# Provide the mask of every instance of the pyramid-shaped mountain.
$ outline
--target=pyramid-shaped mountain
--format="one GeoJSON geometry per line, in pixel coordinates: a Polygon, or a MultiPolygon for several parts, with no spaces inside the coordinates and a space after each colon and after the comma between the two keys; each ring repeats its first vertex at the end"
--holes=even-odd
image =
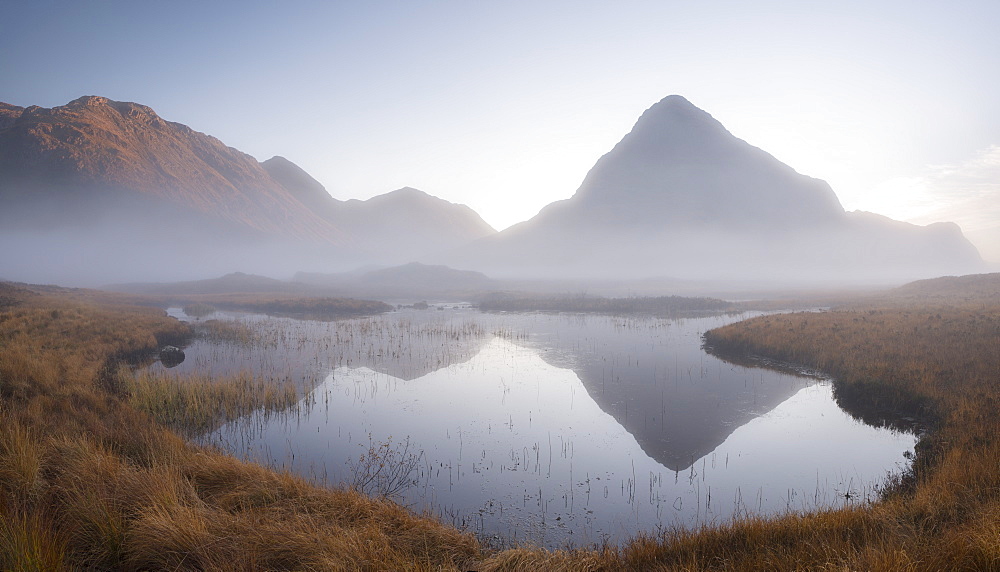
{"type": "Polygon", "coordinates": [[[706,225],[766,229],[835,223],[844,220],[844,211],[832,189],[825,182],[802,175],[765,152],[733,136],[715,119],[680,96],[671,95],[647,110],[628,134],[593,167],[571,201],[550,208],[560,214],[545,212],[541,216],[587,222],[601,226],[614,226],[622,223],[658,228],[668,225],[676,227],[702,227],[706,225]]]}
{"type": "Polygon", "coordinates": [[[498,276],[533,275],[592,277],[631,277],[667,276],[686,279],[796,281],[886,281],[981,270],[982,258],[954,224],[944,223],[922,227],[863,213],[846,213],[828,183],[800,174],[762,150],[730,134],[721,123],[680,96],[670,95],[644,112],[630,132],[592,168],[573,197],[548,205],[534,217],[455,255],[451,265],[473,268],[498,276]]]}

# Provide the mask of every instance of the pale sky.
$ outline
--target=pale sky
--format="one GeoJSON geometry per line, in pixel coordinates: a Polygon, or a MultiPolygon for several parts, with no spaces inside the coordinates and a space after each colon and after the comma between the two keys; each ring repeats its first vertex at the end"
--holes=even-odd
{"type": "Polygon", "coordinates": [[[862,209],[922,224],[939,220],[957,221],[989,260],[1000,258],[1000,1],[794,1],[604,2],[574,1],[228,2],[0,1],[0,102],[54,107],[86,94],[147,104],[166,119],[186,124],[262,160],[280,154],[307,170],[338,199],[366,198],[408,185],[473,208],[498,230],[530,217],[549,202],[571,196],[595,161],[625,135],[645,109],[669,94],[680,94],[721,121],[730,131],[805,174],[828,180],[847,210],[862,209]]]}

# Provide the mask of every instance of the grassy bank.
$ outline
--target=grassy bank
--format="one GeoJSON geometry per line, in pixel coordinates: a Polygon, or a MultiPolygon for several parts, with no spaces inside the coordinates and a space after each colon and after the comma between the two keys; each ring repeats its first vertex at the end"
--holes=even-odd
{"type": "MultiPolygon", "coordinates": [[[[810,523],[809,528],[830,530],[795,551],[795,561],[817,565],[830,561],[851,569],[891,568],[992,570],[1000,568],[1000,420],[997,415],[1000,404],[1000,304],[958,304],[896,304],[891,308],[849,308],[836,311],[760,317],[709,332],[705,340],[719,350],[762,356],[810,366],[832,374],[836,378],[835,395],[844,409],[867,422],[902,427],[919,428],[926,432],[917,445],[913,473],[897,485],[883,502],[862,511],[845,511],[779,520],[764,527],[771,532],[795,521],[810,523]]],[[[747,549],[754,554],[781,546],[781,539],[772,539],[747,549]]],[[[736,525],[731,528],[744,543],[751,538],[752,529],[736,525]]]]}

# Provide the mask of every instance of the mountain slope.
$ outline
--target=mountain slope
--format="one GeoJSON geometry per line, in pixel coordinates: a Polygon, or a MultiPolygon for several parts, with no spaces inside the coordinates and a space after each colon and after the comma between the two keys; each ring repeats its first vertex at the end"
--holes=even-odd
{"type": "Polygon", "coordinates": [[[949,276],[912,282],[899,287],[889,292],[887,297],[891,300],[924,304],[933,303],[937,304],[944,303],[952,304],[983,303],[995,304],[1000,302],[1000,273],[990,273],[959,276],[949,276]]]}
{"type": "Polygon", "coordinates": [[[133,103],[112,101],[104,97],[87,96],[54,108],[27,107],[0,132],[0,169],[5,184],[0,188],[5,194],[28,188],[35,202],[49,203],[67,200],[86,209],[109,209],[119,197],[144,198],[150,207],[168,206],[194,212],[233,225],[269,235],[336,244],[346,242],[348,236],[308,210],[272,179],[256,160],[182,124],[164,121],[151,108],[133,103]]]}

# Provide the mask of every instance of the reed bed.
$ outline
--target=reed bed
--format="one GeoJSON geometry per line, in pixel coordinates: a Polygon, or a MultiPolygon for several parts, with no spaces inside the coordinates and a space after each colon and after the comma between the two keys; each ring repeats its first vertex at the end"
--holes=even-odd
{"type": "Polygon", "coordinates": [[[208,304],[198,302],[190,304],[184,305],[182,309],[186,315],[197,318],[201,318],[212,314],[216,312],[216,308],[208,304]]]}
{"type": "Polygon", "coordinates": [[[156,421],[187,437],[194,437],[213,430],[222,424],[254,413],[267,414],[291,409],[302,399],[296,383],[288,378],[263,378],[246,371],[223,377],[214,377],[203,375],[186,375],[182,377],[162,372],[143,371],[133,374],[129,367],[121,367],[118,373],[127,393],[129,405],[152,416],[156,421]]]}

